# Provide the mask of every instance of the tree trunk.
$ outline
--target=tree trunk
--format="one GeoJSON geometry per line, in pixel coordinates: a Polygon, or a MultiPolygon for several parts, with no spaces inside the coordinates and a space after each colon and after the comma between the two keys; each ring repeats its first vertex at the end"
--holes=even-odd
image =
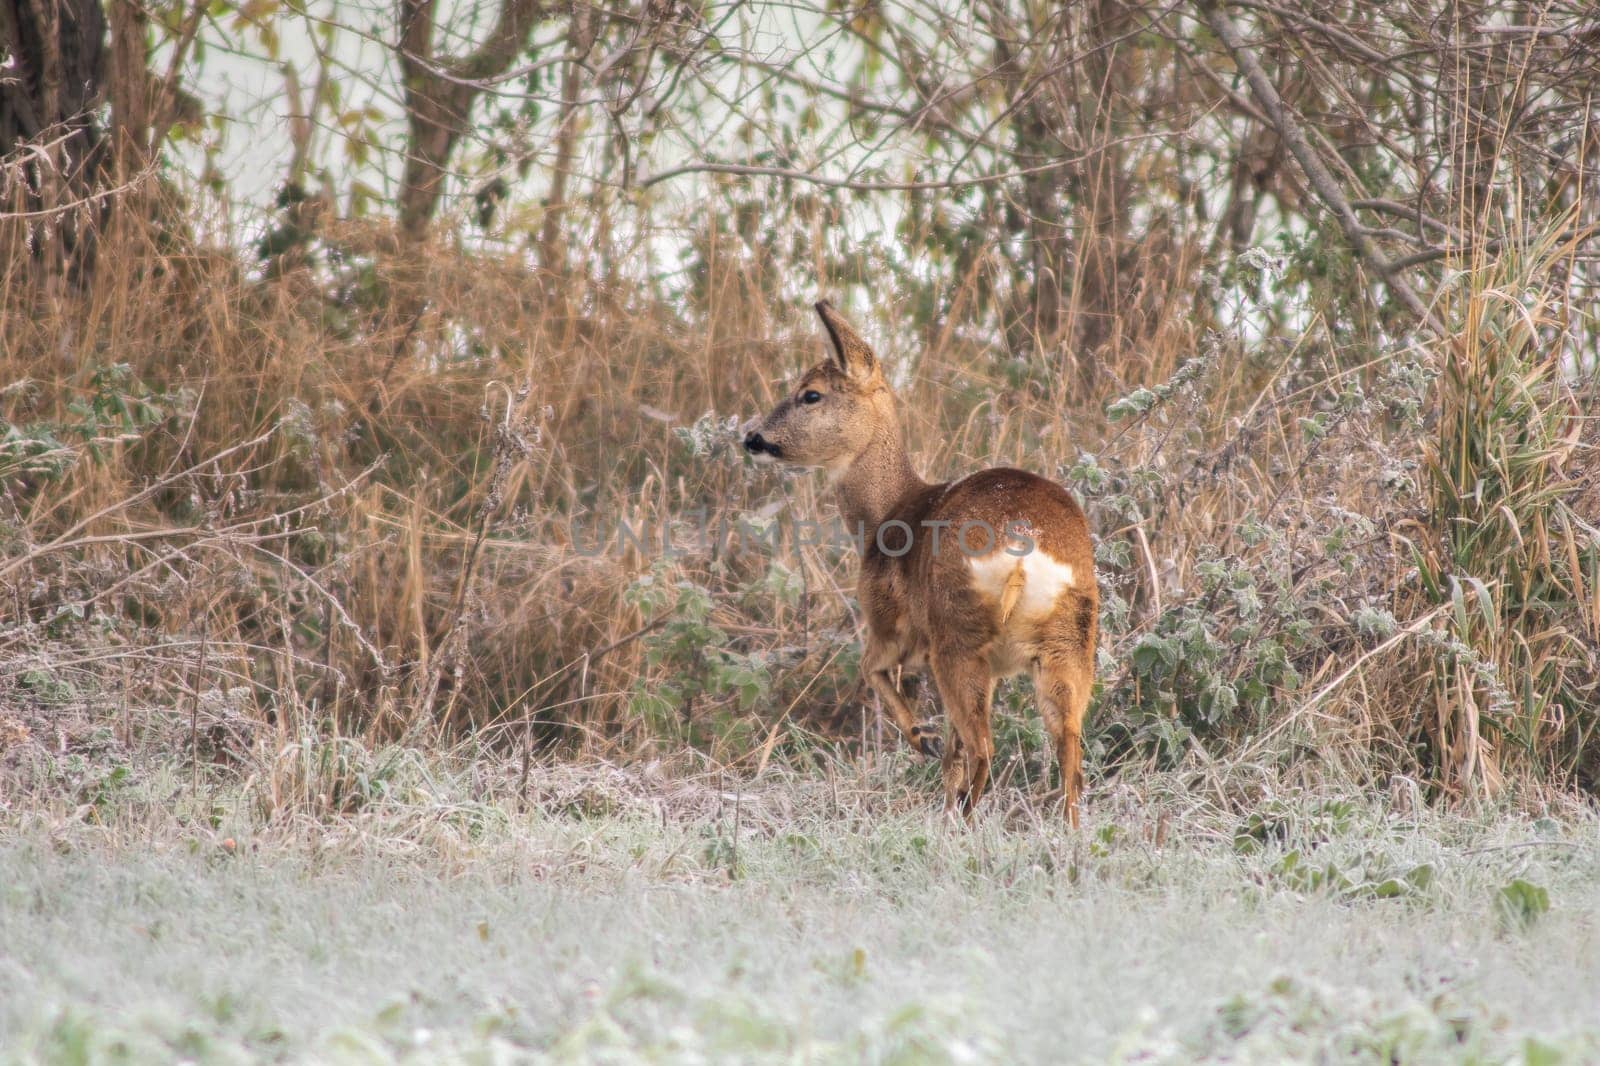
{"type": "Polygon", "coordinates": [[[1079,360],[1078,375],[1086,394],[1092,392],[1099,350],[1117,341],[1117,326],[1131,278],[1124,277],[1122,258],[1127,228],[1125,154],[1120,139],[1128,134],[1127,124],[1117,121],[1126,110],[1131,44],[1123,40],[1133,22],[1121,0],[1099,0],[1088,9],[1085,42],[1088,52],[1083,65],[1084,81],[1076,109],[1080,141],[1089,151],[1078,174],[1080,193],[1077,246],[1079,260],[1073,338],[1079,360]]]}
{"type": "Polygon", "coordinates": [[[569,58],[565,66],[562,83],[562,106],[555,163],[551,174],[549,192],[545,201],[539,248],[540,263],[547,270],[558,270],[564,250],[561,246],[561,226],[566,205],[567,187],[575,157],[578,117],[578,101],[583,70],[578,60],[592,47],[594,37],[592,12],[585,10],[574,11],[569,27],[569,58]]]}
{"type": "Polygon", "coordinates": [[[0,255],[6,263],[28,258],[41,273],[51,276],[86,270],[92,257],[93,237],[104,208],[94,196],[105,153],[105,141],[92,116],[104,96],[106,18],[100,0],[0,0],[0,54],[11,70],[0,72],[0,209],[18,215],[0,227],[0,255]]]}
{"type": "Polygon", "coordinates": [[[503,0],[496,23],[485,42],[467,57],[438,57],[432,51],[438,0],[399,0],[400,39],[398,48],[409,131],[409,141],[399,199],[399,219],[403,235],[410,241],[425,236],[442,196],[449,160],[469,121],[472,106],[486,82],[503,74],[525,48],[541,9],[536,0],[503,0]]]}
{"type": "Polygon", "coordinates": [[[140,2],[123,0],[0,0],[0,55],[12,64],[10,78],[0,71],[0,210],[18,214],[0,226],[0,262],[30,261],[38,276],[87,282],[97,246],[113,213],[148,219],[158,218],[153,167],[171,126],[180,119],[199,121],[201,107],[177,83],[209,1],[196,0],[166,42],[168,69],[160,79],[150,72],[149,12],[140,2]],[[107,129],[96,123],[97,111],[108,114],[107,129]]]}

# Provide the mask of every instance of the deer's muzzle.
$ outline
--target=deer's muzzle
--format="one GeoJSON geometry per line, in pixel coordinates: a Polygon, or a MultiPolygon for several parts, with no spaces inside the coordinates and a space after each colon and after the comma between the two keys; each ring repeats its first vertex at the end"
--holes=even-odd
{"type": "Polygon", "coordinates": [[[774,458],[781,458],[782,452],[780,446],[767,441],[759,432],[751,431],[746,436],[743,443],[744,449],[753,455],[768,455],[774,458]]]}

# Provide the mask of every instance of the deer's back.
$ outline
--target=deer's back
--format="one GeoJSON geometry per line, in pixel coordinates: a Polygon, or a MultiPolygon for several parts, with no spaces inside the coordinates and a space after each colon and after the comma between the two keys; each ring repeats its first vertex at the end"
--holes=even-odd
{"type": "Polygon", "coordinates": [[[869,547],[863,558],[861,599],[874,631],[902,646],[907,663],[920,660],[929,643],[986,648],[999,673],[1014,672],[1050,642],[1092,640],[1091,620],[1098,602],[1089,532],[1081,507],[1062,486],[1027,471],[993,467],[950,483],[930,486],[902,502],[893,519],[911,530],[909,549],[895,555],[904,546],[898,526],[869,547]]]}

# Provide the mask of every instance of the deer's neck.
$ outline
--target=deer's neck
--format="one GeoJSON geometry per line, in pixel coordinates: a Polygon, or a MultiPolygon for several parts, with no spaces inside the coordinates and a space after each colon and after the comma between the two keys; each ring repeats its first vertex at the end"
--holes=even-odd
{"type": "Polygon", "coordinates": [[[880,525],[894,516],[899,505],[911,495],[928,486],[913,469],[897,430],[888,429],[874,437],[872,443],[845,468],[836,483],[842,515],[852,536],[859,526],[864,530],[867,544],[872,542],[880,525]]]}

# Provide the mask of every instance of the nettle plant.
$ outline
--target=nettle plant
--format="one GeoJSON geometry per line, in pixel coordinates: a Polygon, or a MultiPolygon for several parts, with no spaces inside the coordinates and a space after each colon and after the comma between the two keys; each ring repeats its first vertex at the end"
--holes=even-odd
{"type": "MultiPolygon", "coordinates": [[[[15,423],[0,415],[0,478],[37,484],[58,481],[84,456],[98,462],[108,446],[136,441],[173,414],[193,407],[194,397],[187,389],[169,394],[148,387],[126,363],[99,365],[89,370],[82,395],[68,402],[64,418],[15,423]]],[[[16,400],[27,406],[33,382],[21,381],[0,391],[0,401],[16,400]]]]}
{"type": "MultiPolygon", "coordinates": [[[[1200,584],[1193,594],[1168,605],[1137,631],[1128,630],[1125,604],[1116,640],[1123,644],[1122,665],[1104,695],[1125,712],[1125,723],[1108,730],[1106,755],[1115,756],[1117,748],[1141,749],[1165,765],[1177,761],[1194,737],[1262,726],[1281,694],[1301,687],[1295,658],[1321,644],[1313,614],[1314,591],[1294,582],[1287,536],[1256,521],[1247,521],[1248,533],[1241,531],[1255,550],[1248,556],[1225,554],[1208,545],[1198,546],[1194,572],[1200,584]]],[[[1340,530],[1329,539],[1343,539],[1348,531],[1340,530]]]]}
{"type": "MultiPolygon", "coordinates": [[[[624,593],[624,601],[639,611],[646,625],[655,627],[645,638],[645,663],[652,669],[636,681],[629,710],[645,722],[653,735],[694,742],[740,743],[750,718],[742,714],[767,696],[773,683],[773,655],[761,650],[742,652],[735,649],[730,635],[713,617],[715,602],[712,590],[684,576],[674,577],[670,562],[658,559],[649,572],[636,579],[624,593]]],[[[776,562],[756,584],[764,594],[793,606],[800,598],[799,579],[776,562]]]]}
{"type": "MultiPolygon", "coordinates": [[[[1111,455],[1082,454],[1063,476],[1081,492],[1106,534],[1097,544],[1096,563],[1102,574],[1102,686],[1098,754],[1109,761],[1136,756],[1174,765],[1197,737],[1257,731],[1281,710],[1281,700],[1303,688],[1301,665],[1332,642],[1361,642],[1364,632],[1357,623],[1380,609],[1365,584],[1372,546],[1382,539],[1377,521],[1324,500],[1297,521],[1286,520],[1279,496],[1247,497],[1244,512],[1217,541],[1185,541],[1178,503],[1193,497],[1196,484],[1237,460],[1246,427],[1214,453],[1188,427],[1198,425],[1220,340],[1212,339],[1207,354],[1179,368],[1167,383],[1137,390],[1107,407],[1112,422],[1136,420],[1129,430],[1148,430],[1162,442],[1187,435],[1194,460],[1158,461],[1161,447],[1128,462],[1111,455]],[[1143,530],[1162,553],[1181,552],[1191,558],[1189,588],[1154,594],[1134,530],[1143,530]]],[[[1283,457],[1303,473],[1317,467],[1327,445],[1379,418],[1416,417],[1416,405],[1402,402],[1400,412],[1376,407],[1352,380],[1313,391],[1281,420],[1300,432],[1295,454],[1283,457]]],[[[1399,458],[1375,468],[1389,493],[1416,493],[1409,465],[1399,458]]]]}

